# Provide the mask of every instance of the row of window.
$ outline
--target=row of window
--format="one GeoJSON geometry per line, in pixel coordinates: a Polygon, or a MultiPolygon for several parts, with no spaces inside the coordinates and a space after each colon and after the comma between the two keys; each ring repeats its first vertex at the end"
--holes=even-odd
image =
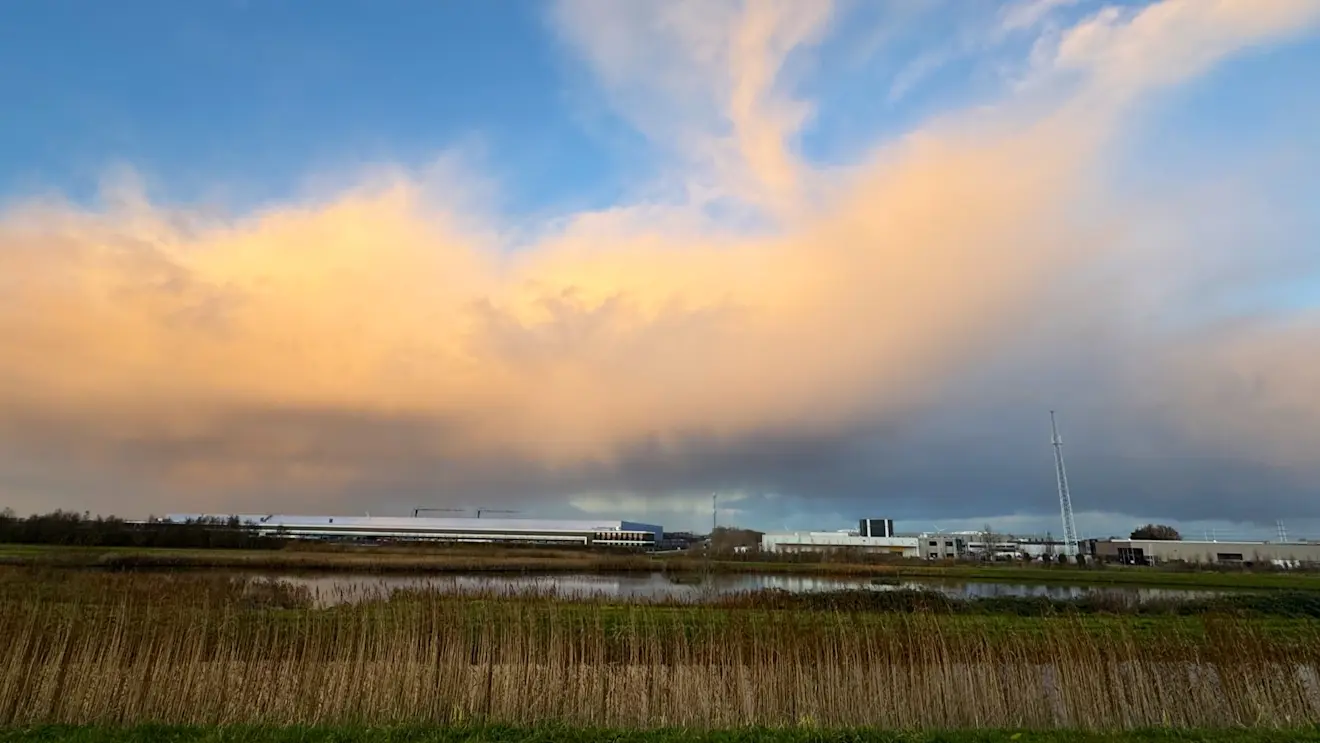
{"type": "Polygon", "coordinates": [[[594,541],[621,541],[644,542],[654,542],[654,533],[650,532],[641,532],[629,531],[617,532],[609,531],[607,532],[596,532],[594,535],[594,541]]]}

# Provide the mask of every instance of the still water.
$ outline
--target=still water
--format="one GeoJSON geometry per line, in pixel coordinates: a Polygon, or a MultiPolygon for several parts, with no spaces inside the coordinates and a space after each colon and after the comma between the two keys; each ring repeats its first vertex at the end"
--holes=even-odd
{"type": "Polygon", "coordinates": [[[700,601],[716,596],[773,589],[797,593],[842,590],[933,590],[957,598],[1045,596],[1056,599],[1068,599],[1097,594],[1117,596],[1136,602],[1170,598],[1193,599],[1220,595],[1220,591],[1118,586],[1085,586],[1054,583],[1046,584],[951,581],[923,578],[884,582],[863,578],[753,574],[716,575],[702,578],[656,572],[648,574],[560,574],[526,575],[365,576],[360,574],[328,574],[300,575],[266,572],[263,577],[310,589],[319,604],[327,605],[381,596],[397,589],[421,589],[451,593],[534,593],[567,597],[599,597],[623,599],[700,601]]]}

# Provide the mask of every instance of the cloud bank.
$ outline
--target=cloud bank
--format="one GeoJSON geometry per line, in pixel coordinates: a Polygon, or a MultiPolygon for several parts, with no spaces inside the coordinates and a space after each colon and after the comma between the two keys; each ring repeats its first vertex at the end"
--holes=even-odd
{"type": "MultiPolygon", "coordinates": [[[[0,222],[0,478],[18,508],[63,505],[129,513],[172,508],[402,508],[417,502],[520,504],[545,513],[617,503],[662,514],[700,511],[711,488],[734,488],[744,520],[768,525],[795,512],[931,514],[951,518],[1042,508],[1049,513],[1048,467],[1032,457],[1035,420],[1063,397],[1091,420],[1086,435],[1122,462],[1105,495],[1119,510],[1154,509],[1176,518],[1257,518],[1234,506],[1213,514],[1228,471],[1279,490],[1276,513],[1320,519],[1320,509],[1302,496],[1320,426],[1320,400],[1312,373],[1320,361],[1320,317],[1313,312],[1169,331],[1132,319],[1141,295],[1147,316],[1188,309],[1146,275],[1151,265],[1176,264],[1186,242],[1133,240],[1132,203],[1106,179],[1106,160],[1150,94],[1193,79],[1245,50],[1298,37],[1320,21],[1320,7],[1308,0],[1165,0],[1137,9],[1101,8],[1037,43],[1026,77],[993,103],[942,115],[844,166],[816,167],[800,154],[798,139],[816,114],[793,78],[840,21],[826,3],[632,4],[569,0],[553,13],[553,29],[595,75],[613,106],[673,162],[645,198],[602,211],[564,215],[514,246],[499,222],[473,224],[459,176],[434,182],[406,170],[330,196],[222,218],[156,202],[133,186],[96,208],[51,199],[12,204],[0,222]],[[1143,457],[1210,456],[1199,474],[1143,457]],[[1130,423],[1160,434],[1124,445],[1119,429],[1130,423]],[[956,465],[929,454],[967,437],[956,465]],[[1182,482],[1153,503],[1141,495],[1182,482]],[[1022,446],[995,439],[1024,433],[1022,446]]],[[[1038,3],[1011,16],[1016,30],[1064,3],[1038,3]]],[[[1253,267],[1259,256],[1231,250],[1216,269],[1253,267]]],[[[1174,203],[1146,206],[1175,221],[1186,214],[1174,203]]]]}

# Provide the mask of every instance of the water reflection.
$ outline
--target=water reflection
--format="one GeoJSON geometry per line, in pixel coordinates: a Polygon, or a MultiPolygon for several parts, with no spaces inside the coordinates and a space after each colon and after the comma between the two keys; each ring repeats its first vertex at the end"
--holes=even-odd
{"type": "Polygon", "coordinates": [[[489,593],[535,593],[565,597],[598,597],[641,600],[662,599],[696,601],[722,595],[772,589],[798,593],[841,590],[929,590],[957,598],[1045,596],[1054,599],[1073,599],[1091,595],[1109,595],[1139,602],[1168,598],[1198,599],[1222,594],[1218,591],[1142,587],[949,581],[934,579],[875,580],[868,578],[760,574],[715,575],[703,578],[654,572],[645,574],[450,575],[444,576],[366,576],[358,574],[319,574],[313,575],[267,574],[263,576],[310,590],[321,604],[350,602],[403,589],[427,590],[458,594],[489,593]]]}

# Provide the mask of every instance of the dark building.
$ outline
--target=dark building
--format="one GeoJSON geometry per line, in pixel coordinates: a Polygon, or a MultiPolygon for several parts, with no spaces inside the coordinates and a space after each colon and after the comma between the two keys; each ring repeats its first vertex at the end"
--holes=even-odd
{"type": "Polygon", "coordinates": [[[866,537],[892,537],[896,536],[894,530],[894,523],[892,519],[861,519],[859,522],[859,536],[866,537]]]}

